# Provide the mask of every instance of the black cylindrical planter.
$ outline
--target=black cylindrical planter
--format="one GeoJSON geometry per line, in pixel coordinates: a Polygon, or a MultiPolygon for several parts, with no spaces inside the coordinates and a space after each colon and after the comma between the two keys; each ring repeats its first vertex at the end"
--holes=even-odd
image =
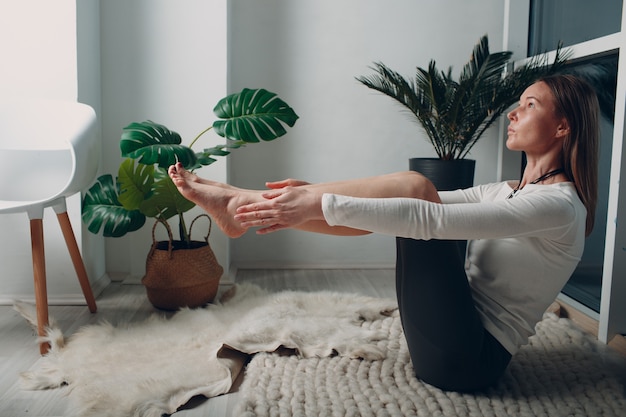
{"type": "Polygon", "coordinates": [[[439,191],[446,191],[470,187],[473,186],[475,166],[475,160],[465,159],[447,160],[443,160],[436,158],[411,158],[409,161],[409,169],[415,171],[419,172],[429,179],[439,191]]]}
{"type": "MultiPolygon", "coordinates": [[[[436,158],[411,158],[409,161],[409,169],[413,171],[419,172],[431,181],[439,191],[446,191],[465,188],[473,186],[475,166],[475,161],[467,159],[447,160],[443,160],[436,158]]],[[[396,237],[396,244],[398,257],[396,263],[396,275],[400,281],[402,275],[411,274],[411,252],[420,250],[421,245],[413,239],[396,237]]],[[[458,255],[461,259],[465,258],[467,243],[465,240],[454,241],[457,245],[451,245],[452,249],[456,246],[458,255]]]]}

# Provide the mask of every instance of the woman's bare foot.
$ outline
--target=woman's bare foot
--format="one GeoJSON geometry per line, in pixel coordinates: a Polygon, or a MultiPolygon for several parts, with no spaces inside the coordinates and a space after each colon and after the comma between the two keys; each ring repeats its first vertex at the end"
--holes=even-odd
{"type": "Polygon", "coordinates": [[[231,185],[203,178],[199,176],[192,172],[188,171],[182,167],[182,163],[178,163],[172,166],[168,170],[168,174],[172,168],[173,168],[178,170],[181,177],[184,178],[187,183],[193,182],[195,183],[214,186],[227,189],[243,191],[238,188],[231,185]],[[180,169],[176,168],[180,165],[180,169]]]}
{"type": "Polygon", "coordinates": [[[229,237],[234,238],[241,236],[247,231],[247,228],[243,228],[233,218],[236,208],[244,204],[253,202],[254,193],[247,193],[234,187],[203,179],[183,168],[182,164],[178,163],[169,167],[168,173],[173,182],[183,196],[205,210],[212,218],[220,229],[229,237]]]}

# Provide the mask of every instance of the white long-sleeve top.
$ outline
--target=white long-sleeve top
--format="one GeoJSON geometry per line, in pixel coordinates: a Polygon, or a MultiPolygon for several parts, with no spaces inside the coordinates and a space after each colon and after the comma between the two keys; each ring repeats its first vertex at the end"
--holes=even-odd
{"type": "Polygon", "coordinates": [[[584,248],[586,211],[572,183],[565,182],[548,185],[527,185],[511,199],[506,199],[513,189],[507,182],[477,186],[463,190],[439,192],[442,204],[408,198],[374,199],[349,197],[325,193],[321,202],[325,219],[331,225],[345,226],[387,235],[420,239],[452,239],[469,240],[466,271],[473,293],[475,303],[486,329],[512,354],[525,344],[547,308],[555,299],[578,264],[584,248]]]}

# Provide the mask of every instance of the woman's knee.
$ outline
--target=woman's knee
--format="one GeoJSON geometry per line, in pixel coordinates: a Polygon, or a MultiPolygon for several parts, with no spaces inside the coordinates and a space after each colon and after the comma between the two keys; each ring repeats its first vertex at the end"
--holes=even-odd
{"type": "Polygon", "coordinates": [[[397,173],[397,177],[405,188],[405,192],[408,197],[437,202],[441,202],[436,188],[432,182],[421,173],[414,171],[405,171],[397,173]]]}

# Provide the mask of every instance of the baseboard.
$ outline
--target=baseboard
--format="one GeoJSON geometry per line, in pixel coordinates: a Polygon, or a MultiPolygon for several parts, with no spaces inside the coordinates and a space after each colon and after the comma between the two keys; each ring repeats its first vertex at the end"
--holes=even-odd
{"type": "Polygon", "coordinates": [[[567,307],[568,310],[572,310],[577,312],[582,315],[591,319],[598,323],[599,319],[599,313],[589,308],[583,304],[576,300],[563,293],[560,293],[557,298],[557,300],[562,306],[567,307]]]}
{"type": "MultiPolygon", "coordinates": [[[[48,305],[61,305],[65,306],[70,305],[87,305],[82,291],[78,293],[58,294],[48,294],[48,305]]],[[[34,294],[2,294],[0,297],[0,305],[13,305],[16,300],[34,304],[35,302],[34,294]]],[[[91,282],[91,288],[96,299],[111,282],[110,277],[106,273],[99,278],[91,282]]]]}
{"type": "MultiPolygon", "coordinates": [[[[330,263],[290,263],[271,261],[266,262],[241,262],[231,263],[228,269],[221,278],[220,282],[224,284],[232,284],[236,282],[237,270],[262,269],[273,269],[277,270],[298,269],[312,270],[316,269],[327,270],[381,270],[395,269],[395,264],[391,263],[369,263],[348,264],[344,263],[340,264],[330,263]]],[[[140,285],[142,277],[125,273],[111,273],[111,280],[117,282],[121,282],[125,285],[140,285]]]]}
{"type": "MultiPolygon", "coordinates": [[[[557,299],[560,309],[559,317],[564,317],[569,319],[574,323],[582,330],[597,338],[599,326],[599,314],[565,295],[561,293],[557,299]]],[[[624,356],[626,356],[626,337],[620,335],[616,335],[606,344],[610,347],[624,356]]]]}
{"type": "Polygon", "coordinates": [[[351,264],[352,263],[290,263],[271,261],[266,262],[236,262],[230,265],[233,270],[243,269],[274,269],[278,270],[285,269],[333,269],[337,270],[354,269],[358,270],[363,269],[367,270],[388,269],[395,269],[395,263],[390,263],[386,262],[382,263],[368,263],[364,262],[351,264]]]}
{"type": "Polygon", "coordinates": [[[234,284],[236,281],[237,272],[239,268],[236,266],[231,264],[228,269],[228,272],[222,276],[220,283],[223,284],[234,284]]]}

